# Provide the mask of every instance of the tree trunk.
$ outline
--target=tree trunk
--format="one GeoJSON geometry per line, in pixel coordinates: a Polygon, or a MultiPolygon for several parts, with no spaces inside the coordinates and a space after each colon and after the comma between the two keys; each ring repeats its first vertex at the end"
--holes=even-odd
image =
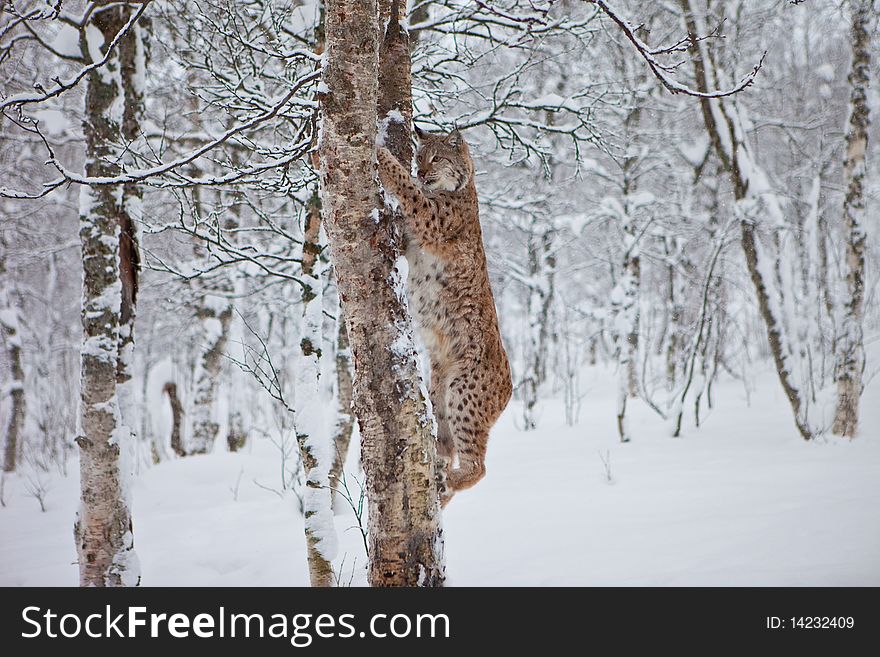
{"type": "MultiPolygon", "coordinates": [[[[140,269],[140,256],[139,221],[143,219],[142,190],[135,184],[123,185],[118,215],[119,227],[119,274],[121,286],[119,329],[119,349],[117,365],[117,392],[121,417],[127,434],[132,436],[132,449],[136,450],[135,429],[139,412],[132,369],[134,356],[136,311],[140,269]]],[[[130,37],[123,40],[119,45],[121,85],[124,97],[123,119],[121,127],[121,137],[125,144],[131,145],[139,139],[142,129],[144,106],[144,95],[143,82],[147,57],[147,22],[142,17],[139,23],[134,26],[130,37]]],[[[123,168],[137,168],[137,163],[127,147],[122,158],[123,168]]]]}
{"type": "Polygon", "coordinates": [[[625,415],[627,402],[637,382],[635,378],[636,362],[638,311],[638,292],[640,271],[638,249],[638,238],[633,229],[633,220],[631,216],[624,215],[624,254],[622,270],[611,296],[611,305],[613,321],[613,332],[618,369],[617,422],[620,442],[629,442],[630,438],[625,415]]]}
{"type": "MultiPolygon", "coordinates": [[[[637,223],[634,196],[637,190],[639,157],[628,154],[623,163],[623,201],[626,220],[623,227],[625,243],[625,252],[623,266],[625,278],[628,282],[626,289],[629,296],[624,306],[627,317],[628,330],[625,336],[625,354],[621,361],[621,376],[625,376],[625,381],[620,384],[626,388],[626,394],[630,399],[638,396],[638,366],[640,307],[641,263],[639,241],[641,237],[637,223]]],[[[637,106],[628,112],[624,123],[627,139],[631,142],[628,146],[628,153],[636,150],[638,129],[642,110],[637,106]]]]}
{"type": "Polygon", "coordinates": [[[229,413],[228,417],[227,440],[227,447],[230,452],[237,452],[243,449],[247,443],[247,430],[245,429],[244,422],[241,411],[235,410],[229,413]]]}
{"type": "Polygon", "coordinates": [[[554,295],[556,259],[554,251],[555,230],[546,229],[537,234],[530,235],[529,244],[529,275],[531,284],[528,291],[527,317],[529,325],[526,352],[526,370],[522,381],[524,430],[534,430],[536,426],[535,409],[537,405],[540,387],[546,380],[546,375],[550,336],[551,310],[554,295]]]}
{"type": "MultiPolygon", "coordinates": [[[[323,79],[328,92],[322,96],[323,123],[320,150],[323,219],[329,240],[354,360],[354,409],[360,425],[363,463],[367,478],[370,545],[369,582],[375,586],[440,586],[444,580],[434,420],[429,410],[426,390],[421,380],[398,260],[400,256],[388,221],[380,215],[381,204],[375,174],[375,142],[377,131],[379,16],[376,1],[328,0],[326,7],[326,55],[323,79]]],[[[409,49],[404,30],[392,19],[383,48],[383,108],[396,108],[405,121],[387,121],[387,145],[403,161],[409,142],[398,137],[409,125],[409,49]]]]}
{"type": "Polygon", "coordinates": [[[11,380],[8,386],[10,401],[10,411],[5,434],[3,472],[12,472],[16,470],[16,464],[26,413],[24,383],[24,370],[22,364],[22,350],[19,311],[12,298],[11,290],[7,287],[8,281],[5,259],[7,245],[0,235],[0,309],[0,328],[3,332],[11,374],[11,380]]]}
{"type": "Polygon", "coordinates": [[[217,417],[216,403],[219,387],[220,377],[232,313],[232,307],[225,298],[205,293],[196,314],[201,326],[200,348],[203,350],[198,359],[193,379],[193,401],[190,411],[191,429],[186,450],[188,454],[203,454],[212,452],[220,427],[217,417]]]}
{"type": "MultiPolygon", "coordinates": [[[[246,427],[247,407],[248,401],[240,392],[247,389],[247,383],[244,379],[245,375],[239,367],[232,367],[227,374],[226,399],[228,409],[226,442],[229,452],[237,452],[245,448],[248,439],[249,433],[246,427]]],[[[227,353],[232,352],[231,357],[241,362],[245,362],[246,354],[242,332],[242,318],[232,317],[228,331],[229,335],[227,341],[228,346],[227,353]]],[[[247,292],[243,289],[239,289],[240,285],[234,281],[236,298],[242,298],[247,292]]]]}
{"type": "Polygon", "coordinates": [[[351,352],[344,318],[340,307],[337,323],[337,336],[335,366],[336,374],[336,388],[337,410],[333,441],[335,453],[330,478],[331,485],[335,490],[340,484],[349,448],[355,420],[352,410],[352,399],[353,389],[351,352]]]}
{"type": "MultiPolygon", "coordinates": [[[[213,450],[220,429],[218,401],[223,375],[223,366],[234,310],[230,297],[236,293],[234,280],[230,271],[220,271],[216,279],[193,279],[201,296],[195,311],[199,333],[197,347],[200,351],[193,376],[192,403],[189,413],[190,427],[186,448],[188,454],[206,454],[213,450]]],[[[235,243],[235,231],[239,226],[240,205],[237,193],[233,192],[230,207],[225,209],[226,215],[222,228],[227,231],[228,239],[235,243]]],[[[200,192],[197,187],[193,192],[197,214],[201,218],[203,205],[200,192]]],[[[194,244],[195,258],[202,258],[204,244],[197,239],[194,244]]],[[[218,190],[218,205],[223,206],[225,193],[218,190]]],[[[238,155],[236,150],[230,157],[234,164],[238,164],[238,155]]],[[[227,426],[227,443],[232,426],[227,426]]]]}
{"type": "Polygon", "coordinates": [[[639,237],[635,230],[635,224],[627,207],[627,212],[630,218],[625,227],[627,250],[623,263],[624,279],[624,290],[625,298],[622,310],[627,328],[622,346],[622,356],[620,360],[621,375],[623,379],[620,384],[625,390],[625,394],[632,399],[638,396],[638,359],[639,337],[640,311],[641,261],[638,244],[639,237]]]}
{"type": "MultiPolygon", "coordinates": [[[[136,297],[136,247],[129,242],[133,235],[127,190],[106,186],[95,188],[82,186],[80,196],[80,233],[83,268],[82,308],[81,393],[77,442],[80,448],[81,506],[75,527],[81,586],[131,586],[140,582],[139,565],[134,549],[129,490],[133,436],[123,421],[119,387],[127,381],[133,337],[131,330],[136,297]]],[[[105,66],[89,73],[85,104],[86,176],[94,177],[118,175],[124,156],[117,144],[124,136],[131,106],[139,99],[129,91],[137,87],[129,78],[135,68],[131,53],[142,52],[143,45],[125,43],[109,57],[105,66]]],[[[91,22],[103,38],[102,48],[106,48],[132,14],[129,7],[111,7],[92,15],[91,22]]],[[[125,40],[138,42],[143,36],[137,28],[125,40]]],[[[82,36],[81,51],[92,52],[82,36]]]]}
{"type": "MultiPolygon", "coordinates": [[[[779,380],[793,413],[796,427],[803,438],[810,441],[813,437],[800,391],[790,368],[794,357],[790,351],[778,297],[785,294],[785,290],[771,288],[772,276],[765,275],[765,270],[773,271],[761,250],[755,213],[759,208],[769,214],[769,209],[761,206],[765,196],[772,197],[762,175],[753,175],[759,170],[752,156],[735,106],[726,98],[701,98],[700,103],[705,126],[714,150],[731,180],[740,220],[741,244],[750,278],[757,298],[759,312],[765,327],[769,346],[779,380]]],[[[680,0],[690,41],[690,48],[698,91],[707,92],[709,87],[707,77],[711,72],[713,80],[718,78],[713,69],[714,64],[705,54],[706,43],[697,36],[708,33],[698,24],[691,0],[680,0]]]]}
{"type": "Polygon", "coordinates": [[[295,372],[295,421],[296,435],[304,470],[306,491],[303,496],[303,502],[310,582],[313,587],[330,587],[333,583],[332,560],[336,555],[337,543],[333,519],[330,472],[333,459],[332,447],[324,420],[320,386],[323,312],[322,303],[322,285],[315,267],[319,246],[320,220],[320,202],[316,191],[306,210],[302,259],[302,315],[300,325],[300,352],[295,372]]]}
{"type": "Polygon", "coordinates": [[[670,264],[667,265],[666,306],[667,320],[665,329],[666,341],[666,386],[669,391],[674,390],[677,378],[681,330],[683,315],[683,301],[680,297],[679,290],[680,284],[676,275],[675,266],[672,262],[673,253],[677,248],[676,238],[664,239],[664,249],[670,264]]]}
{"type": "Polygon", "coordinates": [[[835,434],[852,438],[858,432],[859,402],[862,391],[862,376],[865,359],[863,333],[866,229],[864,183],[866,171],[866,155],[868,139],[869,111],[867,98],[870,70],[870,36],[876,25],[871,0],[852,0],[852,68],[849,78],[851,87],[849,124],[847,128],[844,173],[846,189],[843,212],[844,221],[846,276],[848,296],[843,305],[842,327],[837,354],[837,406],[832,430],[835,434]]]}
{"type": "Polygon", "coordinates": [[[168,382],[163,386],[163,391],[168,397],[172,412],[172,429],[170,439],[170,446],[172,450],[178,457],[182,457],[186,455],[186,451],[183,447],[181,435],[183,408],[178,396],[176,383],[168,382]]]}

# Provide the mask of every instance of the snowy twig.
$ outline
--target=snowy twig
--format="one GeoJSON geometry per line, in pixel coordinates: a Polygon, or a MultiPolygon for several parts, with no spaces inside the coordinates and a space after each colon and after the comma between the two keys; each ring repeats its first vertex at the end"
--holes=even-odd
{"type": "Polygon", "coordinates": [[[18,94],[8,98],[0,103],[0,113],[12,108],[19,108],[25,105],[43,102],[56,97],[74,88],[91,72],[105,65],[121,40],[133,27],[138,20],[144,13],[152,0],[142,0],[139,7],[111,41],[101,59],[82,68],[73,79],[63,82],[57,77],[52,80],[58,85],[55,89],[34,95],[18,94]]]}
{"type": "MultiPolygon", "coordinates": [[[[584,0],[593,4],[613,21],[637,50],[648,65],[654,75],[663,85],[667,90],[674,94],[683,94],[700,98],[719,98],[733,95],[752,85],[756,76],[762,65],[767,52],[763,53],[758,62],[748,74],[735,86],[727,90],[703,91],[691,88],[672,77],[671,73],[680,66],[681,62],[673,64],[664,64],[657,59],[656,55],[680,51],[682,41],[668,48],[654,49],[640,39],[636,33],[639,28],[631,24],[614,8],[605,0],[584,0]]],[[[687,40],[694,41],[705,39],[709,36],[688,35],[687,40]]]]}

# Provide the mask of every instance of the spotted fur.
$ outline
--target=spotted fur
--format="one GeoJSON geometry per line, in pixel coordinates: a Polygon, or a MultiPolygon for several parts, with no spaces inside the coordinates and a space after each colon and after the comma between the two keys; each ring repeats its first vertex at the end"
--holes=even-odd
{"type": "Polygon", "coordinates": [[[431,359],[430,395],[438,425],[438,451],[447,461],[444,505],[455,492],[473,486],[486,474],[485,459],[489,431],[509,401],[512,391],[510,368],[501,339],[482,240],[473,165],[467,144],[456,131],[447,135],[420,133],[420,145],[417,155],[419,177],[414,179],[387,149],[378,148],[379,175],[384,188],[398,199],[403,215],[409,265],[408,296],[431,359]]]}

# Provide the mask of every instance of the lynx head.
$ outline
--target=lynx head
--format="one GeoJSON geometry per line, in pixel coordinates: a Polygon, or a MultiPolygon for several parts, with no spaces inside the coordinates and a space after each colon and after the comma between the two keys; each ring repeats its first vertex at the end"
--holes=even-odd
{"type": "Polygon", "coordinates": [[[417,154],[418,177],[425,187],[430,190],[455,192],[464,188],[473,178],[474,168],[467,144],[457,129],[445,134],[424,132],[417,127],[415,129],[419,142],[417,154]]]}

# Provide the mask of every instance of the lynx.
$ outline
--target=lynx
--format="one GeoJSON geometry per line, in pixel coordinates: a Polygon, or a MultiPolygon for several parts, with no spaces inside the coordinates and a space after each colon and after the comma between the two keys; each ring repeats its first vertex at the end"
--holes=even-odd
{"type": "Polygon", "coordinates": [[[485,459],[489,431],[512,397],[511,371],[501,339],[482,240],[473,164],[467,144],[457,131],[447,134],[431,134],[417,130],[420,145],[417,154],[418,178],[414,178],[386,148],[378,148],[379,177],[385,190],[397,198],[404,219],[403,232],[410,269],[407,287],[410,303],[430,358],[430,397],[438,425],[438,452],[446,462],[446,487],[441,497],[444,506],[456,492],[473,486],[486,474],[485,459]]]}

